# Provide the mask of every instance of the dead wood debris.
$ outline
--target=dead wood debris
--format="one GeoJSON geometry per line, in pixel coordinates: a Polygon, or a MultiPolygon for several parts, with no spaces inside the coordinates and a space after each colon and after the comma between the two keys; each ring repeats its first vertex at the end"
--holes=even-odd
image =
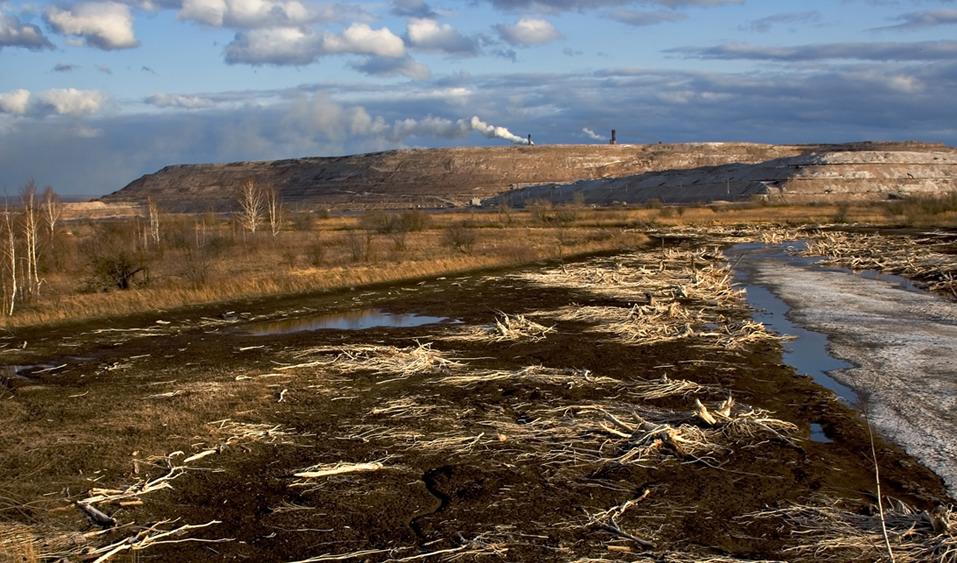
{"type": "MultiPolygon", "coordinates": [[[[811,505],[794,504],[781,509],[771,509],[749,515],[746,519],[771,519],[783,521],[782,528],[789,531],[798,545],[785,549],[789,560],[801,562],[820,562],[890,561],[882,530],[880,515],[876,507],[818,497],[811,505]]],[[[891,549],[897,563],[915,563],[920,562],[957,563],[957,515],[952,507],[940,506],[932,511],[920,511],[893,498],[885,506],[884,515],[891,549]]]]}
{"type": "Polygon", "coordinates": [[[903,276],[917,281],[932,291],[941,291],[957,298],[957,259],[949,248],[954,245],[950,237],[939,237],[932,233],[922,239],[906,236],[819,231],[812,234],[800,254],[807,256],[824,256],[823,263],[845,266],[854,270],[874,270],[903,276]]]}
{"type": "Polygon", "coordinates": [[[431,343],[404,348],[381,345],[348,345],[337,347],[320,347],[303,350],[295,355],[297,360],[307,359],[307,361],[296,364],[278,367],[274,371],[283,372],[313,368],[324,368],[344,372],[370,371],[398,376],[399,379],[415,375],[431,373],[449,373],[452,369],[466,367],[463,362],[450,359],[448,353],[433,348],[431,343]]]}
{"type": "Polygon", "coordinates": [[[544,340],[548,334],[555,332],[555,328],[537,323],[520,314],[511,316],[500,311],[493,325],[467,327],[459,333],[445,337],[446,340],[481,341],[493,343],[497,342],[538,341],[544,340]]]}

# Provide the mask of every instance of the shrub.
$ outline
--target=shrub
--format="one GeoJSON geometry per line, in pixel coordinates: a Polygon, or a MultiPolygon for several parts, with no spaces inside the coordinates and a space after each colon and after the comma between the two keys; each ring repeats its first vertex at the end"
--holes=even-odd
{"type": "Polygon", "coordinates": [[[527,206],[534,221],[540,224],[546,224],[550,221],[553,208],[552,202],[545,200],[533,200],[528,203],[527,206]]]}
{"type": "Polygon", "coordinates": [[[456,223],[447,227],[443,236],[443,245],[464,254],[471,254],[477,238],[475,232],[468,223],[456,223]]]}
{"type": "Polygon", "coordinates": [[[848,223],[849,217],[850,204],[846,202],[841,202],[838,206],[836,213],[832,219],[834,223],[839,223],[841,224],[848,223]]]}
{"type": "Polygon", "coordinates": [[[422,231],[431,226],[432,220],[428,213],[420,210],[410,210],[402,213],[398,220],[398,226],[408,232],[417,232],[422,231]]]}
{"type": "Polygon", "coordinates": [[[83,246],[82,250],[88,275],[89,285],[95,290],[115,289],[126,290],[137,284],[144,285],[148,279],[149,255],[138,247],[138,240],[135,230],[131,225],[117,224],[108,224],[95,231],[93,235],[83,246]]]}
{"type": "Polygon", "coordinates": [[[325,247],[317,235],[316,237],[307,247],[305,252],[308,263],[315,267],[319,267],[322,265],[325,253],[325,247]]]}

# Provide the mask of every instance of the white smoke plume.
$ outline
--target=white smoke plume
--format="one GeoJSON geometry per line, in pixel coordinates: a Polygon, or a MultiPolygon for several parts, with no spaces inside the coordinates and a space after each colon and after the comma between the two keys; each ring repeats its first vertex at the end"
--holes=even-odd
{"type": "Polygon", "coordinates": [[[594,131],[587,127],[582,129],[584,135],[593,140],[607,142],[609,139],[598,134],[594,131]]]}
{"type": "Polygon", "coordinates": [[[510,132],[507,128],[491,125],[483,121],[478,116],[473,116],[468,123],[472,130],[479,132],[489,138],[499,138],[507,140],[515,144],[526,145],[531,143],[528,139],[517,136],[510,132]]]}

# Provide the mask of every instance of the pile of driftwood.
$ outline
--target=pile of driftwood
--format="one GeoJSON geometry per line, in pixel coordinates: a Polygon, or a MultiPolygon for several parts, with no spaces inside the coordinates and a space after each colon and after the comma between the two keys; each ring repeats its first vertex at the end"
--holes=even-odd
{"type": "Polygon", "coordinates": [[[957,297],[957,256],[953,252],[953,242],[949,236],[931,233],[919,239],[907,236],[818,231],[809,238],[805,249],[801,251],[802,256],[824,256],[823,263],[843,266],[856,270],[874,270],[903,276],[914,280],[933,291],[941,291],[957,297]]]}

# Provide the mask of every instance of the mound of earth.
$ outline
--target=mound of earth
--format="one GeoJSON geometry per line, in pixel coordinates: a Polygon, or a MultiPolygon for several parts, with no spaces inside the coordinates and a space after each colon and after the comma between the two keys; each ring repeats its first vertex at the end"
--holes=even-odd
{"type": "Polygon", "coordinates": [[[841,181],[856,167],[832,169],[824,165],[862,157],[866,162],[865,171],[894,163],[887,186],[897,190],[896,178],[911,172],[922,182],[933,170],[952,183],[954,151],[943,146],[919,144],[795,145],[770,145],[743,143],[697,143],[671,145],[557,145],[403,150],[341,157],[313,157],[288,160],[169,166],[142,177],[101,200],[109,204],[141,204],[151,197],[167,211],[194,212],[235,209],[239,185],[248,180],[278,188],[287,206],[316,209],[357,210],[372,208],[433,208],[465,206],[507,194],[518,204],[531,198],[561,198],[565,193],[583,192],[591,203],[631,202],[656,197],[671,201],[724,199],[730,189],[737,198],[760,192],[762,181],[786,182],[803,163],[814,163],[824,176],[833,169],[841,181]],[[886,162],[871,162],[879,154],[886,162]]]}
{"type": "Polygon", "coordinates": [[[921,195],[933,195],[957,190],[957,150],[939,148],[935,150],[838,150],[816,152],[757,163],[741,163],[685,169],[653,171],[616,178],[592,179],[569,183],[556,183],[532,186],[502,194],[488,203],[493,204],[503,202],[522,207],[531,201],[546,200],[556,203],[579,201],[594,205],[634,204],[656,199],[669,204],[770,199],[794,201],[859,200],[897,199],[921,195]]]}

